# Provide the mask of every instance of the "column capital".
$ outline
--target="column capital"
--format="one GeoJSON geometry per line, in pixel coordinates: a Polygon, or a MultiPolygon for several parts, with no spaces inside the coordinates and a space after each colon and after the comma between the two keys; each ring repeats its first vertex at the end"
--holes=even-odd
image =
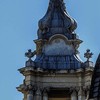
{"type": "Polygon", "coordinates": [[[82,86],[80,88],[79,86],[78,96],[78,100],[85,100],[86,96],[85,98],[85,92],[82,86]]]}
{"type": "Polygon", "coordinates": [[[77,89],[73,89],[71,96],[71,100],[77,100],[77,94],[78,94],[76,90],[77,89]]]}
{"type": "Polygon", "coordinates": [[[35,93],[35,100],[42,100],[42,90],[44,90],[40,87],[37,87],[35,93]]]}
{"type": "Polygon", "coordinates": [[[77,91],[75,90],[73,90],[71,95],[74,96],[72,95],[77,95],[77,91]]]}
{"type": "Polygon", "coordinates": [[[45,92],[49,92],[50,91],[50,87],[44,87],[43,90],[43,94],[45,92]]]}
{"type": "Polygon", "coordinates": [[[90,89],[90,85],[86,86],[84,86],[83,89],[85,91],[89,91],[90,89]]]}
{"type": "Polygon", "coordinates": [[[34,99],[33,95],[34,97],[35,87],[35,86],[31,84],[27,85],[27,100],[33,100],[34,99]]]}
{"type": "Polygon", "coordinates": [[[80,88],[78,87],[71,87],[70,90],[72,92],[74,91],[78,92],[80,88]]]}
{"type": "Polygon", "coordinates": [[[48,100],[48,94],[49,88],[44,88],[43,91],[43,100],[48,100]]]}
{"type": "Polygon", "coordinates": [[[36,91],[36,95],[41,95],[41,91],[42,93],[41,89],[38,88],[36,91]]]}
{"type": "Polygon", "coordinates": [[[84,91],[83,87],[79,87],[78,95],[82,95],[85,91],[84,91]]]}

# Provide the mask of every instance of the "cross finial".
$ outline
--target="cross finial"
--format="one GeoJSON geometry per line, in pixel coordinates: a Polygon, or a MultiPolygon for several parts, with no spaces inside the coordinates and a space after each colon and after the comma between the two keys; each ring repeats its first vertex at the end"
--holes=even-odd
{"type": "Polygon", "coordinates": [[[29,52],[24,53],[26,54],[24,55],[30,59],[33,57],[33,54],[30,48],[28,51],[29,52]]]}
{"type": "Polygon", "coordinates": [[[93,54],[92,51],[91,53],[89,48],[88,50],[87,48],[86,53],[84,53],[84,57],[88,59],[86,60],[89,61],[90,57],[91,59],[93,54]]]}
{"type": "Polygon", "coordinates": [[[28,51],[29,52],[24,53],[26,54],[24,55],[30,59],[33,57],[34,57],[35,53],[36,54],[35,50],[33,53],[30,48],[28,51]]]}
{"type": "Polygon", "coordinates": [[[28,52],[25,53],[25,56],[29,58],[27,62],[26,60],[26,65],[25,63],[26,67],[34,67],[35,66],[34,61],[30,58],[34,57],[34,56],[36,53],[36,51],[32,52],[30,48],[28,51],[28,52]]]}

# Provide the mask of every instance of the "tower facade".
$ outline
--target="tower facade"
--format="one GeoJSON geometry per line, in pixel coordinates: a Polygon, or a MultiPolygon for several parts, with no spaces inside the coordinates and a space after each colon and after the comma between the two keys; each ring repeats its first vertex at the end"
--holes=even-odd
{"type": "Polygon", "coordinates": [[[100,53],[97,59],[93,73],[92,78],[90,90],[89,96],[89,100],[100,100],[100,53]]]}
{"type": "Polygon", "coordinates": [[[38,25],[39,25],[38,34],[38,39],[34,40],[36,44],[36,49],[35,51],[27,50],[29,51],[25,53],[25,56],[29,58],[26,62],[25,67],[19,69],[20,73],[24,75],[25,77],[24,81],[23,82],[17,89],[24,94],[24,99],[22,100],[84,100],[88,98],[90,85],[91,81],[91,78],[93,70],[93,64],[89,59],[92,55],[88,49],[84,56],[87,58],[87,62],[82,62],[79,56],[79,54],[78,50],[79,46],[82,42],[79,38],[75,32],[76,27],[77,29],[77,24],[75,20],[71,17],[69,15],[66,10],[66,8],[63,0],[50,0],[49,4],[48,9],[45,15],[41,20],[40,18],[38,25]],[[34,62],[31,58],[35,56],[36,55],[34,62]]]}

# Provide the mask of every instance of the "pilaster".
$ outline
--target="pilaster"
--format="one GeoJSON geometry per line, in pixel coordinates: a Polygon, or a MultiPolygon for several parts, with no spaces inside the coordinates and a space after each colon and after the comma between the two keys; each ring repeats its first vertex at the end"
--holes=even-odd
{"type": "Polygon", "coordinates": [[[81,86],[78,92],[78,100],[85,100],[85,90],[84,92],[81,86]]]}
{"type": "Polygon", "coordinates": [[[77,100],[77,92],[74,90],[71,95],[71,100],[77,100]]]}
{"type": "Polygon", "coordinates": [[[43,100],[48,100],[48,94],[49,88],[44,88],[43,93],[43,100]]]}
{"type": "Polygon", "coordinates": [[[35,93],[35,100],[42,100],[42,90],[41,92],[40,88],[38,88],[35,93]]]}
{"type": "Polygon", "coordinates": [[[34,99],[33,95],[33,91],[28,91],[27,98],[27,100],[33,100],[34,99]]]}

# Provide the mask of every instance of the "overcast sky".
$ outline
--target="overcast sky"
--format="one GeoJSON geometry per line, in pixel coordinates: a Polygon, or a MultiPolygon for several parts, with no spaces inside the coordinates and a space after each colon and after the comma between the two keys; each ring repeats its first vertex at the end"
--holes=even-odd
{"type": "MultiPolygon", "coordinates": [[[[21,93],[17,92],[16,87],[23,82],[23,76],[16,70],[22,67],[24,67],[25,61],[28,60],[24,57],[24,53],[29,49],[35,50],[35,44],[32,42],[37,38],[38,20],[43,17],[47,9],[48,4],[49,0],[0,0],[0,98],[3,100],[22,100],[22,97],[21,93]]],[[[84,53],[89,47],[94,54],[92,59],[90,59],[94,62],[95,62],[97,57],[100,52],[100,31],[99,33],[100,27],[100,0],[65,0],[67,10],[72,17],[75,18],[78,24],[78,28],[76,29],[76,33],[79,35],[80,39],[84,41],[80,46],[79,52],[80,50],[80,56],[83,61],[85,61],[84,57],[84,53]]]]}

